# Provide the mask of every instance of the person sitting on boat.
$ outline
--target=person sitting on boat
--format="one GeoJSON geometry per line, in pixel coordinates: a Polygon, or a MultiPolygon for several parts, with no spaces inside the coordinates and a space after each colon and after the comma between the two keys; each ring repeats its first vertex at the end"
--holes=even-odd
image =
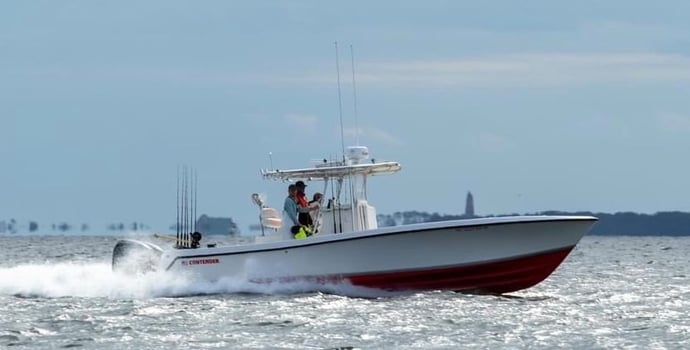
{"type": "Polygon", "coordinates": [[[285,214],[290,221],[290,225],[299,225],[299,221],[297,216],[298,210],[298,206],[296,200],[296,192],[297,190],[295,184],[290,184],[288,187],[288,195],[285,199],[284,204],[284,210],[285,214]]]}
{"type": "Polygon", "coordinates": [[[199,248],[200,246],[200,242],[202,238],[202,236],[200,232],[196,231],[195,232],[191,234],[190,239],[191,237],[191,245],[190,243],[191,248],[199,248]]]}
{"type": "Polygon", "coordinates": [[[306,195],[305,190],[307,186],[304,182],[300,180],[295,183],[296,188],[296,192],[295,196],[298,207],[298,218],[299,224],[310,227],[314,224],[310,215],[310,210],[308,200],[306,195]]]}
{"type": "Polygon", "coordinates": [[[297,239],[304,239],[311,236],[312,232],[310,228],[306,226],[300,225],[295,225],[291,227],[291,234],[292,232],[294,238],[297,239]]]}
{"type": "Polygon", "coordinates": [[[317,192],[313,195],[313,200],[308,203],[308,206],[310,211],[309,213],[311,217],[313,225],[313,231],[317,233],[318,218],[320,210],[322,204],[323,196],[321,193],[317,192]]]}

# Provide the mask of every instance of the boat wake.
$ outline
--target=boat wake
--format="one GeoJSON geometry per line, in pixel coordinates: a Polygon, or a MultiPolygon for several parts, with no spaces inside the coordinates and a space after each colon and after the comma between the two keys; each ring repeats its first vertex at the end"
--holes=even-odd
{"type": "Polygon", "coordinates": [[[236,279],[223,279],[213,282],[198,280],[186,275],[166,273],[130,274],[113,272],[110,263],[67,263],[53,264],[29,264],[0,268],[0,295],[9,295],[28,298],[50,298],[73,297],[125,299],[141,299],[163,297],[182,297],[219,294],[294,294],[318,292],[356,297],[372,298],[396,296],[401,294],[343,284],[318,284],[301,281],[290,283],[257,283],[236,279]]]}

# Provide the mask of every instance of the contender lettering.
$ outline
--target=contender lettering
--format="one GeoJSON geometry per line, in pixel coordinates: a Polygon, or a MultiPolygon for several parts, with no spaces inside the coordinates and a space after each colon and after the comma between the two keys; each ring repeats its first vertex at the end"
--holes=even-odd
{"type": "Polygon", "coordinates": [[[200,259],[184,260],[180,263],[184,266],[195,265],[216,264],[217,264],[221,261],[217,258],[210,258],[206,259],[200,259]]]}

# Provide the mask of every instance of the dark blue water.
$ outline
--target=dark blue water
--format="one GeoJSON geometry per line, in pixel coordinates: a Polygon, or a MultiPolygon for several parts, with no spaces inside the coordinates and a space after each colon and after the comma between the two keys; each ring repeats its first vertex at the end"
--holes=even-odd
{"type": "Polygon", "coordinates": [[[586,237],[558,270],[542,284],[528,290],[501,297],[439,292],[394,295],[373,292],[364,297],[351,297],[362,291],[334,288],[333,294],[300,292],[300,286],[284,287],[256,286],[237,281],[223,281],[216,283],[194,283],[182,277],[161,275],[121,276],[110,272],[110,256],[116,237],[0,236],[0,348],[33,349],[79,348],[98,349],[198,349],[202,348],[285,349],[326,349],[345,348],[368,349],[525,349],[579,348],[583,349],[637,348],[642,349],[690,349],[690,238],[646,237],[586,237]]]}

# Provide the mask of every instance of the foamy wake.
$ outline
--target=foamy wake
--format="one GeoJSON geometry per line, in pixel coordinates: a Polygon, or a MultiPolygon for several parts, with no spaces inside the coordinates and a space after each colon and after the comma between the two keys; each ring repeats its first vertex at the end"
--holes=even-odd
{"type": "Polygon", "coordinates": [[[53,298],[62,297],[104,297],[116,299],[135,299],[161,297],[174,297],[209,294],[249,293],[266,294],[291,294],[318,291],[349,296],[370,297],[390,296],[391,294],[381,291],[357,287],[345,284],[332,285],[312,284],[307,282],[259,284],[243,280],[224,279],[214,282],[200,281],[188,276],[170,273],[150,273],[142,275],[130,275],[113,272],[109,263],[59,263],[50,265],[42,264],[31,264],[0,268],[0,295],[12,295],[53,298]]]}

